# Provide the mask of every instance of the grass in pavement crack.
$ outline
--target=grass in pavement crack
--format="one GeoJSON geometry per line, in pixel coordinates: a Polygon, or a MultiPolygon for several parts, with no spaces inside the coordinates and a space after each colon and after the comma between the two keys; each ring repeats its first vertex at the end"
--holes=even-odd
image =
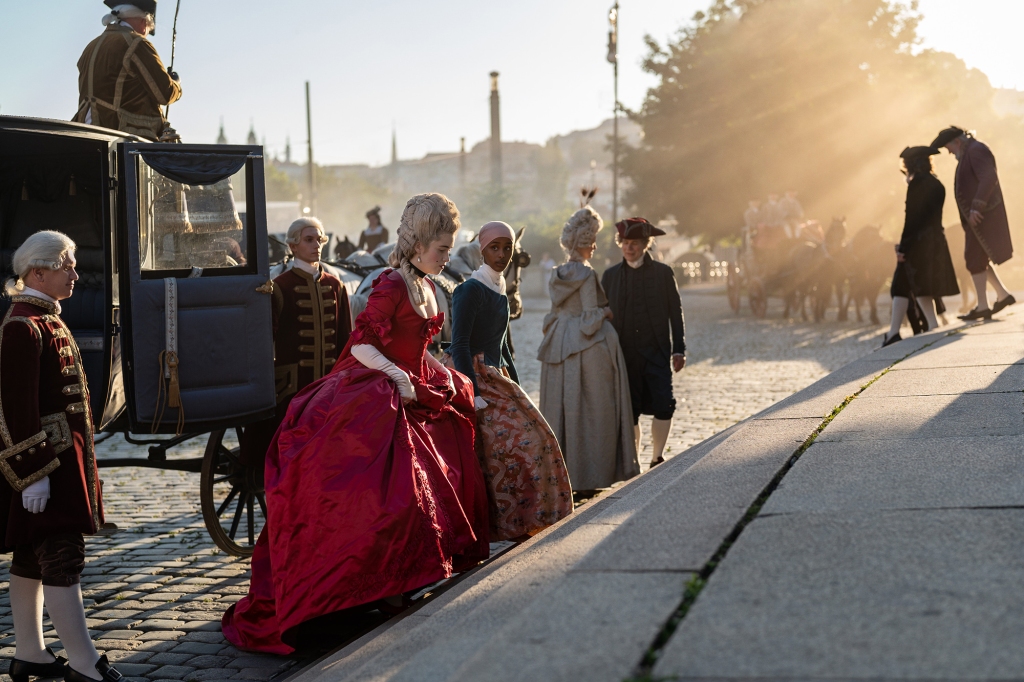
{"type": "Polygon", "coordinates": [[[624,682],[657,682],[662,679],[672,679],[652,677],[652,671],[663,649],[690,609],[714,571],[745,528],[757,515],[781,481],[808,448],[839,413],[873,383],[890,371],[892,365],[874,377],[832,410],[789,458],[749,507],[742,518],[720,545],[713,556],[702,568],[699,573],[687,583],[682,600],[664,625],[630,677],[624,682]]]}

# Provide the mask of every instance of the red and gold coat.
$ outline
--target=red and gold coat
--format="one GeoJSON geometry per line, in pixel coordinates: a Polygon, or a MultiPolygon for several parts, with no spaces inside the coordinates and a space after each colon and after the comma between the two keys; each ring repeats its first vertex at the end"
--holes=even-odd
{"type": "Polygon", "coordinates": [[[299,268],[291,268],[274,279],[273,329],[275,348],[275,365],[279,404],[288,402],[293,395],[314,381],[329,373],[348,340],[351,329],[351,317],[347,292],[338,278],[321,269],[319,279],[299,268]]]}
{"type": "Polygon", "coordinates": [[[0,435],[2,442],[0,453],[0,527],[4,531],[0,551],[9,552],[16,546],[56,534],[74,532],[94,534],[103,522],[101,492],[93,444],[93,425],[86,379],[78,347],[53,304],[31,296],[16,296],[0,325],[0,435]],[[21,493],[24,488],[48,476],[50,481],[50,498],[44,512],[32,515],[22,507],[21,493]]]}

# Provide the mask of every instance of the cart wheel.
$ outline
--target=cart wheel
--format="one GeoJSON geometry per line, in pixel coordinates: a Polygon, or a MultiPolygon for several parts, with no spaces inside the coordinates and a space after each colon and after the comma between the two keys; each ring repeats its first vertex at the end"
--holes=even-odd
{"type": "Polygon", "coordinates": [[[750,281],[748,286],[749,296],[749,301],[752,313],[759,318],[765,318],[767,309],[767,294],[761,280],[755,278],[750,281]]]}
{"type": "Polygon", "coordinates": [[[242,438],[243,428],[239,427],[225,437],[227,432],[223,429],[211,433],[205,453],[200,482],[200,497],[204,520],[209,533],[217,546],[229,554],[236,556],[248,557],[252,555],[256,540],[265,523],[266,507],[263,484],[263,472],[256,467],[245,465],[240,461],[238,441],[242,438]]]}
{"type": "Polygon", "coordinates": [[[734,313],[739,314],[741,305],[740,296],[739,276],[735,264],[729,262],[727,273],[727,292],[729,304],[734,313]]]}

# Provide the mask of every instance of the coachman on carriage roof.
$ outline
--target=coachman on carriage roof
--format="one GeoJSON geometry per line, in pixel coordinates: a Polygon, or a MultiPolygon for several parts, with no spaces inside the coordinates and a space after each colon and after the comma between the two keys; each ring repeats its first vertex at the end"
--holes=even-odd
{"type": "Polygon", "coordinates": [[[101,19],[106,29],[86,47],[78,63],[79,75],[79,107],[73,121],[122,131],[150,140],[159,139],[167,124],[160,107],[175,102],[181,97],[182,91],[177,74],[165,68],[154,46],[145,36],[155,34],[156,0],[134,0],[130,3],[122,3],[117,0],[103,0],[111,11],[101,19]]]}

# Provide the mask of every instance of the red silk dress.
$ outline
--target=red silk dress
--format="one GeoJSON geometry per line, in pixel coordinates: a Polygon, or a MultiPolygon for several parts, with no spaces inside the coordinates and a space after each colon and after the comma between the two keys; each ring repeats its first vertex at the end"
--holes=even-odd
{"type": "Polygon", "coordinates": [[[254,551],[249,594],[226,612],[222,620],[224,636],[238,648],[282,655],[295,649],[294,628],[307,620],[412,590],[471,567],[489,555],[487,493],[474,449],[475,416],[472,383],[460,373],[452,371],[452,387],[446,374],[424,361],[425,346],[443,325],[444,313],[425,320],[414,310],[401,274],[388,269],[374,283],[365,311],[358,316],[350,340],[331,373],[296,394],[267,454],[265,477],[268,518],[254,551]],[[396,385],[382,372],[366,368],[349,353],[355,344],[371,344],[412,377],[417,400],[404,406],[396,385]]]}

